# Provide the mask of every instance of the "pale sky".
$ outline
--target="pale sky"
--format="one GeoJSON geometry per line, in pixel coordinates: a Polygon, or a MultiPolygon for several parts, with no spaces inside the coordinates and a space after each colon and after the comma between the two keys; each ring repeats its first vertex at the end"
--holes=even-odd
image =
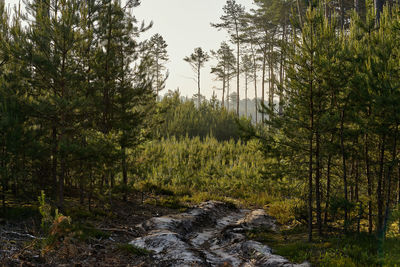
{"type": "MultiPolygon", "coordinates": [[[[207,51],[212,49],[217,50],[222,41],[228,40],[228,36],[225,31],[220,31],[210,26],[211,22],[215,23],[220,21],[219,19],[223,12],[222,8],[225,4],[227,0],[142,0],[140,6],[132,11],[139,21],[154,22],[154,27],[142,36],[147,39],[156,33],[162,34],[167,43],[170,60],[167,64],[170,74],[168,81],[167,79],[166,89],[162,93],[179,88],[182,95],[191,97],[192,95],[197,93],[197,83],[193,80],[194,74],[189,64],[183,60],[184,57],[190,55],[196,47],[201,47],[207,51]]],[[[202,69],[201,84],[201,93],[209,98],[214,90],[220,99],[222,93],[212,87],[221,87],[220,82],[213,81],[214,76],[210,74],[211,66],[216,63],[211,61],[202,69]]],[[[252,7],[252,0],[237,0],[237,2],[245,6],[247,11],[252,7]]],[[[11,5],[18,3],[18,0],[4,0],[11,5]]],[[[254,98],[254,92],[249,89],[249,98],[254,98]]],[[[232,81],[233,85],[237,83],[232,81]]]]}

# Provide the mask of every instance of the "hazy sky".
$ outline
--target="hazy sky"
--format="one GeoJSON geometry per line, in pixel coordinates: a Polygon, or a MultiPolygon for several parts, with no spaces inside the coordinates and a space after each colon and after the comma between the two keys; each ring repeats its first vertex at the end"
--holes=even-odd
{"type": "MultiPolygon", "coordinates": [[[[141,0],[142,4],[133,11],[138,19],[147,22],[154,21],[154,27],[142,36],[147,38],[156,33],[161,34],[167,42],[170,59],[167,65],[170,73],[164,92],[179,88],[182,95],[187,96],[191,96],[197,92],[197,83],[193,80],[194,74],[189,64],[182,59],[191,54],[195,48],[199,46],[208,51],[211,49],[217,50],[221,42],[228,39],[228,37],[225,31],[220,31],[210,26],[211,22],[219,22],[219,19],[223,12],[222,9],[226,2],[225,0],[141,0]]],[[[208,97],[212,94],[214,89],[219,97],[223,94],[218,90],[212,88],[214,87],[221,87],[221,83],[213,81],[214,76],[210,74],[211,66],[216,63],[210,60],[202,71],[201,84],[202,94],[208,97]]],[[[237,2],[244,5],[248,11],[252,6],[252,0],[237,0],[237,2]]],[[[14,4],[18,3],[18,0],[5,0],[6,3],[14,4]]],[[[248,95],[251,99],[254,95],[251,89],[248,95]]]]}

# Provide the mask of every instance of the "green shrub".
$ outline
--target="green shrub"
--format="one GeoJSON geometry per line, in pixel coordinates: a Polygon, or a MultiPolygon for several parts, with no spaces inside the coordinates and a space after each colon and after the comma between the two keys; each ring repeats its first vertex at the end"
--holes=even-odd
{"type": "Polygon", "coordinates": [[[130,244],[118,244],[117,247],[118,250],[124,253],[140,256],[146,256],[150,254],[151,254],[151,252],[145,249],[141,248],[138,247],[130,244]]]}
{"type": "Polygon", "coordinates": [[[295,220],[295,216],[293,212],[294,207],[298,206],[299,201],[294,199],[288,199],[290,200],[285,200],[273,202],[274,203],[269,204],[268,209],[268,213],[272,216],[277,219],[277,221],[281,224],[288,224],[294,221],[295,220]]]}
{"type": "Polygon", "coordinates": [[[39,211],[42,217],[41,220],[41,226],[44,231],[47,232],[54,220],[54,218],[51,213],[52,210],[50,205],[47,202],[46,204],[45,194],[43,190],[42,189],[41,194],[38,198],[39,204],[39,211]]]}
{"type": "Polygon", "coordinates": [[[348,257],[341,255],[340,251],[329,251],[322,255],[321,254],[320,266],[329,267],[354,267],[359,266],[349,257],[348,257]]]}

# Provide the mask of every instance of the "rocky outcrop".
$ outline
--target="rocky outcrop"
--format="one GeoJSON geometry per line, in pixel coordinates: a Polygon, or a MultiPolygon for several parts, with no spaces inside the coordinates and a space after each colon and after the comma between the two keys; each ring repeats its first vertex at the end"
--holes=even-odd
{"type": "Polygon", "coordinates": [[[153,256],[157,266],[248,266],[309,266],[309,263],[293,264],[283,257],[273,254],[271,249],[267,246],[255,241],[247,240],[244,231],[252,229],[261,228],[273,231],[277,231],[275,220],[269,216],[262,210],[249,211],[235,209],[221,202],[211,201],[201,204],[187,212],[180,214],[153,218],[137,226],[142,232],[142,236],[129,243],[154,252],[153,256]]]}
{"type": "Polygon", "coordinates": [[[238,223],[244,228],[249,230],[254,229],[260,229],[274,232],[278,232],[278,229],[276,219],[266,214],[265,210],[261,209],[257,209],[248,213],[245,218],[241,219],[238,223]]]}

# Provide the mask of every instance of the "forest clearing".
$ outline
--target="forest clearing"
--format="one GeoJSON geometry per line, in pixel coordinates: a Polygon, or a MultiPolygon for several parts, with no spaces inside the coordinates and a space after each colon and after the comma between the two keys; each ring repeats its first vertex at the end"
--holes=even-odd
{"type": "Polygon", "coordinates": [[[400,266],[400,1],[294,0],[163,1],[159,0],[25,0],[21,2],[0,0],[0,266],[364,266],[400,266]]]}

